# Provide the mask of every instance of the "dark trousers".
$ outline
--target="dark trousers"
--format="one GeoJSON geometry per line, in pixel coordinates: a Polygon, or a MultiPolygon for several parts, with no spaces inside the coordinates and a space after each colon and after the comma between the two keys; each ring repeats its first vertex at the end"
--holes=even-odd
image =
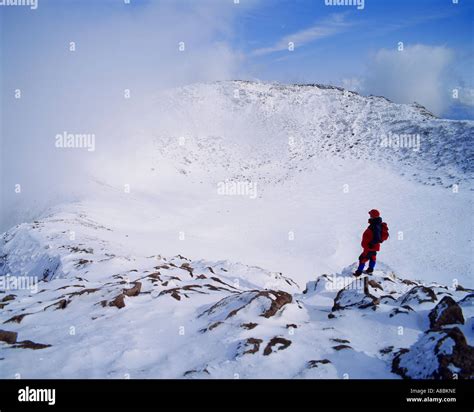
{"type": "Polygon", "coordinates": [[[364,269],[365,265],[366,262],[369,261],[369,268],[373,269],[375,266],[376,262],[376,258],[377,252],[375,251],[363,251],[363,252],[359,257],[359,265],[358,270],[362,271],[364,269]]]}

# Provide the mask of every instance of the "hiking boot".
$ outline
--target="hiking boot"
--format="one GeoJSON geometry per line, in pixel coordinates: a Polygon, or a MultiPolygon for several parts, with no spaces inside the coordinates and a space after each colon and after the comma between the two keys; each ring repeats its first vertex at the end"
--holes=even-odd
{"type": "Polygon", "coordinates": [[[362,275],[363,272],[361,270],[357,270],[352,274],[357,277],[361,275],[362,275]]]}
{"type": "Polygon", "coordinates": [[[370,266],[366,271],[367,274],[372,274],[374,272],[374,268],[370,268],[370,266]]]}

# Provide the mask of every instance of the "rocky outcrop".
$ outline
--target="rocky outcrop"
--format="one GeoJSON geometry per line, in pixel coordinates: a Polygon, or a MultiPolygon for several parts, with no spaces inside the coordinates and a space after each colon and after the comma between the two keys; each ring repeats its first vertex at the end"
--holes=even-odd
{"type": "Polygon", "coordinates": [[[445,329],[438,331],[430,330],[424,333],[417,342],[408,349],[403,349],[398,352],[393,359],[391,371],[407,379],[470,379],[474,378],[474,347],[468,345],[464,336],[459,328],[455,327],[450,329],[445,329]]]}
{"type": "Polygon", "coordinates": [[[333,349],[337,351],[339,351],[345,349],[354,349],[349,345],[342,344],[340,345],[333,346],[333,349]]]}
{"type": "Polygon", "coordinates": [[[449,296],[445,296],[433,309],[429,314],[430,326],[431,329],[439,329],[445,325],[460,324],[464,324],[464,319],[462,310],[460,306],[449,296]]]}
{"type": "Polygon", "coordinates": [[[21,321],[27,316],[32,314],[30,313],[22,313],[24,314],[16,315],[14,316],[4,322],[5,323],[10,323],[12,322],[17,323],[21,323],[21,321]]]}
{"type": "Polygon", "coordinates": [[[330,364],[331,363],[330,360],[326,359],[321,359],[323,360],[312,360],[308,361],[306,366],[310,369],[312,368],[316,368],[320,365],[326,364],[330,364]]]}
{"type": "Polygon", "coordinates": [[[251,322],[247,323],[244,323],[240,325],[243,328],[249,330],[254,329],[258,324],[256,323],[251,322]]]}
{"type": "Polygon", "coordinates": [[[62,299],[57,302],[53,304],[49,305],[44,308],[44,310],[48,310],[46,309],[53,307],[57,310],[61,310],[66,308],[69,303],[70,302],[66,299],[62,299]]]}
{"type": "Polygon", "coordinates": [[[260,346],[263,341],[262,339],[254,338],[249,338],[242,342],[240,343],[238,348],[238,352],[242,354],[254,354],[258,352],[260,348],[260,346]]]}
{"type": "Polygon", "coordinates": [[[273,317],[284,305],[292,302],[292,297],[289,293],[281,291],[265,290],[260,291],[252,290],[233,294],[221,300],[202,313],[199,317],[208,316],[217,318],[220,320],[226,320],[235,316],[245,309],[252,311],[255,315],[267,318],[273,317]]]}
{"type": "Polygon", "coordinates": [[[458,304],[461,306],[474,306],[474,294],[469,294],[459,301],[458,304]]]}
{"type": "Polygon", "coordinates": [[[16,348],[29,349],[36,350],[43,349],[53,346],[49,344],[47,344],[37,343],[30,340],[26,340],[24,341],[18,342],[14,345],[11,347],[16,348]]]}
{"type": "Polygon", "coordinates": [[[364,290],[360,290],[359,288],[344,288],[339,291],[336,296],[334,300],[334,304],[331,311],[336,311],[349,308],[358,308],[363,309],[371,307],[375,307],[379,302],[379,299],[364,290]]]}
{"type": "Polygon", "coordinates": [[[438,300],[436,294],[431,288],[423,286],[415,286],[403,295],[400,299],[402,305],[410,305],[419,304],[427,302],[435,302],[438,300]]]}
{"type": "Polygon", "coordinates": [[[10,294],[6,296],[1,299],[0,302],[7,302],[15,299],[16,295],[12,294],[10,294]]]}
{"type": "Polygon", "coordinates": [[[273,316],[285,305],[292,302],[292,297],[289,293],[281,291],[264,291],[259,294],[268,298],[271,300],[270,308],[260,315],[266,318],[269,318],[273,316]]]}
{"type": "Polygon", "coordinates": [[[121,295],[116,296],[112,301],[108,303],[108,306],[114,306],[120,309],[124,307],[125,307],[125,295],[123,294],[119,294],[121,295]]]}
{"type": "Polygon", "coordinates": [[[410,312],[414,312],[412,308],[410,306],[406,305],[402,305],[402,306],[392,309],[390,313],[389,312],[389,317],[393,317],[397,315],[402,314],[408,315],[410,312]]]}
{"type": "Polygon", "coordinates": [[[267,356],[276,351],[284,350],[290,346],[292,342],[290,340],[280,337],[273,337],[268,343],[263,352],[263,356],[267,356]]]}
{"type": "Polygon", "coordinates": [[[18,341],[17,342],[18,334],[19,333],[10,331],[0,330],[0,342],[4,342],[8,344],[13,348],[20,348],[37,350],[46,348],[52,345],[37,343],[30,340],[18,341]]]}
{"type": "Polygon", "coordinates": [[[5,342],[9,344],[12,344],[16,343],[18,334],[15,332],[10,331],[0,330],[0,341],[5,342]]]}
{"type": "Polygon", "coordinates": [[[142,283],[140,282],[136,282],[132,288],[123,290],[123,294],[129,297],[131,297],[138,296],[141,290],[142,283]]]}

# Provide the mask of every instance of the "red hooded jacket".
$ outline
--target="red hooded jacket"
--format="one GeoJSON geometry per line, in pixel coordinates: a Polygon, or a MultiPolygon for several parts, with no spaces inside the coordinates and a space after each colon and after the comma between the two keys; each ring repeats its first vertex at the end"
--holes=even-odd
{"type": "Polygon", "coordinates": [[[369,219],[369,226],[364,232],[362,238],[361,245],[365,252],[374,251],[379,251],[380,249],[381,236],[382,226],[382,219],[379,217],[369,219]]]}

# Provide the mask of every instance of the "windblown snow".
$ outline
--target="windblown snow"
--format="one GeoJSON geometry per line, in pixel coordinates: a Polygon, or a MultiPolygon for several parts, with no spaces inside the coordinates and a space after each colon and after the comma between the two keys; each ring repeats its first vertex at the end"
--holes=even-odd
{"type": "Polygon", "coordinates": [[[295,86],[234,81],[193,85],[160,93],[150,111],[150,122],[125,144],[127,155],[119,152],[112,162],[98,145],[97,165],[84,177],[90,180],[89,189],[77,202],[59,204],[2,234],[0,244],[0,378],[259,378],[448,378],[457,373],[461,378],[473,376],[473,324],[472,191],[474,122],[437,119],[419,105],[397,105],[381,97],[365,97],[339,88],[317,85],[295,86]],[[351,274],[360,251],[360,240],[371,208],[378,208],[390,228],[390,239],[382,245],[375,275],[357,280],[351,274]],[[428,315],[433,311],[442,324],[433,329],[428,315]]]}

